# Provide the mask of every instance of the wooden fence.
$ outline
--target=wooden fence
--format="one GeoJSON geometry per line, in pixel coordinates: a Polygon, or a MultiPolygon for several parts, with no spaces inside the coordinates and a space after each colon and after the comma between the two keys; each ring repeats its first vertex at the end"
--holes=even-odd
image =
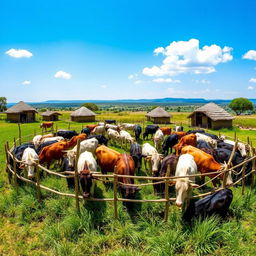
{"type": "MultiPolygon", "coordinates": [[[[35,180],[31,180],[18,173],[16,169],[16,164],[21,162],[16,158],[12,152],[13,148],[22,141],[20,129],[19,130],[19,138],[14,140],[13,146],[10,149],[8,141],[4,146],[6,154],[6,164],[8,173],[12,175],[12,180],[9,181],[15,186],[17,186],[17,178],[27,183],[33,184],[36,188],[38,201],[42,199],[41,190],[45,190],[58,195],[68,197],[75,198],[76,204],[76,210],[80,212],[80,200],[102,202],[113,202],[114,208],[114,217],[118,219],[117,202],[152,203],[164,203],[165,206],[164,211],[164,220],[167,221],[168,217],[170,202],[174,202],[177,198],[169,198],[169,186],[171,185],[171,181],[178,178],[185,178],[206,176],[209,174],[217,174],[214,178],[208,180],[202,185],[198,185],[196,189],[201,188],[212,182],[212,180],[217,179],[222,174],[224,174],[222,186],[218,188],[213,188],[212,191],[191,196],[191,198],[201,198],[223,189],[229,186],[226,184],[228,173],[231,172],[235,175],[241,175],[241,177],[230,186],[233,186],[241,182],[242,184],[242,194],[244,194],[245,186],[245,178],[251,175],[252,177],[251,189],[253,189],[255,182],[256,160],[255,149],[248,143],[249,153],[245,161],[235,166],[231,166],[231,162],[237,146],[237,139],[229,160],[225,168],[220,171],[212,173],[197,174],[179,177],[173,176],[169,177],[169,166],[167,169],[167,173],[165,177],[136,176],[124,175],[119,175],[115,173],[105,175],[98,172],[92,173],[93,179],[96,181],[105,181],[107,177],[109,182],[113,183],[113,198],[96,198],[92,197],[88,198],[83,198],[80,192],[79,179],[77,169],[77,165],[80,149],[80,141],[78,141],[76,158],[75,163],[75,172],[56,172],[48,169],[38,163],[34,162],[35,166],[35,180]],[[118,178],[130,178],[134,180],[143,180],[147,181],[146,183],[134,184],[130,184],[130,186],[135,186],[139,187],[150,186],[160,184],[164,184],[164,197],[159,199],[130,199],[118,197],[118,185],[122,185],[122,183],[118,181],[118,178]],[[40,184],[40,172],[45,171],[47,174],[56,176],[62,178],[74,178],[75,182],[75,194],[67,193],[56,190],[40,184]],[[246,165],[250,162],[252,162],[252,170],[246,174],[245,171],[246,165]],[[238,174],[235,169],[242,166],[242,167],[238,174]],[[13,159],[13,165],[10,164],[10,159],[13,159]]],[[[26,138],[30,136],[29,134],[26,138]]]]}

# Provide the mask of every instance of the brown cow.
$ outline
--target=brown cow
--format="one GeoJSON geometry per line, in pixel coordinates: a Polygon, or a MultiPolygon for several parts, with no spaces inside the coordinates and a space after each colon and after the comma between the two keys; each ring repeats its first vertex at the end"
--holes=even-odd
{"type": "Polygon", "coordinates": [[[167,127],[160,127],[160,129],[163,133],[165,135],[170,135],[171,133],[171,128],[167,127]]]}
{"type": "Polygon", "coordinates": [[[43,128],[45,130],[48,128],[53,128],[54,123],[52,122],[44,122],[40,124],[40,128],[43,128]]]}
{"type": "MultiPolygon", "coordinates": [[[[202,173],[208,173],[220,171],[222,170],[224,166],[215,161],[215,160],[212,155],[210,155],[206,153],[199,149],[192,146],[186,146],[182,148],[181,152],[182,154],[186,154],[187,153],[192,155],[193,156],[198,168],[198,171],[202,173]]],[[[229,173],[227,181],[227,185],[229,185],[232,183],[232,179],[230,174],[229,173]]],[[[210,174],[207,176],[211,179],[214,178],[217,174],[210,174]]],[[[215,187],[216,185],[216,180],[215,178],[212,182],[215,187]]],[[[219,177],[222,179],[223,179],[223,175],[222,173],[219,177]]],[[[206,177],[202,176],[202,182],[204,183],[204,178],[206,177]]]]}
{"type": "Polygon", "coordinates": [[[196,135],[194,134],[188,134],[190,135],[186,135],[180,139],[179,143],[174,146],[176,153],[177,156],[180,155],[181,149],[185,146],[192,145],[190,146],[196,147],[197,143],[196,135]]]}
{"type": "Polygon", "coordinates": [[[91,129],[89,130],[92,131],[96,128],[95,127],[99,126],[96,124],[89,124],[91,125],[86,125],[86,129],[87,128],[91,129]]]}
{"type": "Polygon", "coordinates": [[[183,131],[179,132],[172,132],[172,134],[176,134],[177,135],[179,140],[186,135],[188,134],[185,132],[181,132],[183,131]]]}

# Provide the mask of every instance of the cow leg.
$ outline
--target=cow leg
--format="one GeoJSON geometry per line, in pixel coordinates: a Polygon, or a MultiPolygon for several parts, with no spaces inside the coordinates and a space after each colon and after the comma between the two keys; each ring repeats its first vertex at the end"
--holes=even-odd
{"type": "Polygon", "coordinates": [[[146,172],[147,170],[147,161],[144,157],[144,165],[146,172]]]}

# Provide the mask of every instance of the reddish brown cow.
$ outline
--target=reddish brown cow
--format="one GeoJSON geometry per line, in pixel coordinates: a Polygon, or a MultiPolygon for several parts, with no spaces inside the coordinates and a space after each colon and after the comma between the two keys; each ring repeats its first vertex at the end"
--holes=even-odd
{"type": "Polygon", "coordinates": [[[186,146],[190,145],[196,147],[197,143],[196,145],[196,135],[194,134],[188,134],[190,135],[186,135],[180,139],[179,143],[174,146],[176,153],[177,156],[180,155],[181,149],[185,146],[186,146]]]}
{"type": "Polygon", "coordinates": [[[172,134],[176,134],[177,135],[179,140],[186,135],[188,134],[185,132],[172,132],[172,134]]]}
{"type": "MultiPolygon", "coordinates": [[[[220,171],[223,167],[222,165],[215,161],[215,160],[212,155],[210,155],[206,153],[199,149],[192,146],[186,146],[182,148],[181,152],[182,154],[186,154],[187,153],[192,155],[193,156],[198,168],[198,171],[202,173],[208,173],[220,171]]],[[[227,183],[228,185],[232,183],[232,179],[230,173],[228,176],[227,183]]],[[[207,176],[211,179],[214,178],[217,174],[210,174],[207,176]]],[[[215,178],[212,182],[215,187],[216,185],[216,180],[215,178]]],[[[222,173],[219,177],[222,179],[223,179],[223,175],[222,173]]],[[[202,180],[204,183],[204,176],[202,176],[202,180]]]]}
{"type": "Polygon", "coordinates": [[[167,127],[160,127],[160,129],[163,133],[165,135],[170,135],[171,133],[171,128],[167,127]]]}
{"type": "Polygon", "coordinates": [[[40,124],[40,128],[46,129],[49,128],[53,127],[53,124],[55,123],[51,122],[44,122],[40,124]]]}
{"type": "Polygon", "coordinates": [[[90,129],[90,131],[93,131],[95,127],[99,126],[96,124],[91,124],[89,125],[88,125],[85,127],[90,129]]]}

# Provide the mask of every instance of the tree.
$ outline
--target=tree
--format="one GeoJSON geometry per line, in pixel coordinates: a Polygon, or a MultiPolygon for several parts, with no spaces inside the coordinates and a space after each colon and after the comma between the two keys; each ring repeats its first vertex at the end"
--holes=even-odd
{"type": "Polygon", "coordinates": [[[0,97],[0,112],[2,112],[6,110],[7,109],[6,104],[7,106],[7,101],[6,97],[0,97]]]}
{"type": "Polygon", "coordinates": [[[93,111],[98,111],[99,109],[97,105],[93,103],[85,103],[81,105],[93,111]]]}
{"type": "Polygon", "coordinates": [[[240,97],[242,98],[237,98],[233,99],[229,105],[230,108],[235,112],[236,112],[237,115],[239,115],[243,112],[247,110],[253,110],[254,106],[253,108],[253,103],[246,98],[244,98],[240,97]]]}

